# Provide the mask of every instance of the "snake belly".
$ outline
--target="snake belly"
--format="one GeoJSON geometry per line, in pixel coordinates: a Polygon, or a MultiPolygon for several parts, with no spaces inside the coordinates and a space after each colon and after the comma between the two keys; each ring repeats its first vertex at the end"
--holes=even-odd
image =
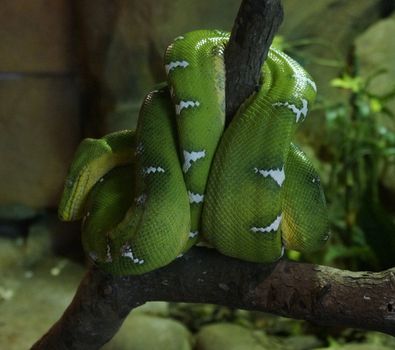
{"type": "Polygon", "coordinates": [[[84,141],[77,152],[67,178],[59,212],[60,217],[67,220],[83,216],[82,239],[85,250],[91,258],[105,270],[118,275],[141,274],[166,265],[185,252],[201,238],[223,254],[252,262],[270,263],[281,257],[285,248],[307,252],[319,248],[328,238],[328,219],[325,201],[318,174],[303,152],[290,142],[294,132],[304,119],[315,98],[316,88],[313,81],[300,65],[279,50],[271,49],[262,70],[264,81],[260,89],[241,106],[228,128],[224,131],[225,107],[225,73],[223,51],[230,34],[220,31],[198,30],[176,38],[166,51],[164,60],[168,82],[147,95],[141,108],[136,132],[117,132],[99,140],[84,141]]]}

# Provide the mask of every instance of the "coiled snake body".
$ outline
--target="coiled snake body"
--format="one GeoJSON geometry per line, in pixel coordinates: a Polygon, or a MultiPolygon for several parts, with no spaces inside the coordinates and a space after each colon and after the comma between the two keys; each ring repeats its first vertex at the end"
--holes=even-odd
{"type": "Polygon", "coordinates": [[[82,142],[71,166],[59,208],[59,216],[65,220],[83,219],[82,242],[90,257],[106,270],[121,275],[144,273],[166,265],[182,254],[201,239],[226,255],[253,262],[270,263],[281,257],[285,248],[307,252],[318,248],[328,239],[328,221],[325,201],[318,174],[302,151],[290,142],[298,125],[304,120],[315,97],[316,88],[313,81],[300,65],[278,50],[271,49],[263,68],[264,82],[257,92],[242,105],[225,132],[225,72],[223,52],[230,34],[218,31],[198,30],[176,38],[165,52],[165,67],[169,80],[147,95],[141,108],[136,131],[121,131],[108,135],[101,139],[87,139],[82,142]]]}

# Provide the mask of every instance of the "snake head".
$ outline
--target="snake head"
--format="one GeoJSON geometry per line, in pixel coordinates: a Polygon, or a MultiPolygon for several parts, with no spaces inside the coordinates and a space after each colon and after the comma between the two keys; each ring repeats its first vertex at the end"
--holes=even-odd
{"type": "Polygon", "coordinates": [[[61,220],[70,221],[81,219],[84,215],[86,203],[89,193],[97,182],[102,181],[104,175],[117,166],[132,163],[134,158],[134,147],[135,139],[133,130],[123,130],[117,132],[111,133],[100,139],[87,138],[82,141],[77,149],[66,178],[63,191],[58,210],[58,215],[61,220]]]}
{"type": "Polygon", "coordinates": [[[81,219],[83,216],[86,198],[87,189],[89,182],[89,175],[90,171],[88,166],[84,166],[77,174],[70,168],[70,172],[65,181],[64,188],[60,202],[58,210],[58,215],[61,220],[66,221],[72,221],[81,219]]]}

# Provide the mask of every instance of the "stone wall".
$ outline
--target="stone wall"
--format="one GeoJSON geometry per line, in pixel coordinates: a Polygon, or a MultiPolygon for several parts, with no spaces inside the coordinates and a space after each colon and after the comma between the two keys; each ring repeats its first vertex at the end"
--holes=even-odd
{"type": "Polygon", "coordinates": [[[69,1],[65,0],[4,0],[1,5],[0,16],[0,116],[0,207],[16,204],[37,208],[56,206],[65,175],[74,150],[81,137],[79,126],[79,96],[76,72],[75,52],[71,33],[73,28],[69,1]]]}

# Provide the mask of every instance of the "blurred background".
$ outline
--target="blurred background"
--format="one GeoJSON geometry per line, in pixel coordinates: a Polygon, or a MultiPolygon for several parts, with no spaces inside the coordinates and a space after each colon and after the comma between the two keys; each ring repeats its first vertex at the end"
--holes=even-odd
{"type": "MultiPolygon", "coordinates": [[[[0,349],[28,349],[60,316],[70,301],[85,270],[84,258],[79,239],[79,224],[63,224],[57,220],[56,209],[66,173],[76,147],[84,137],[100,137],[111,131],[135,127],[141,100],[154,84],[165,79],[162,61],[164,49],[174,37],[192,29],[215,28],[230,31],[241,0],[145,0],[2,0],[0,10],[0,349]]],[[[302,64],[313,75],[318,87],[318,99],[314,109],[298,133],[298,141],[320,171],[330,211],[332,235],[324,250],[305,257],[295,252],[288,252],[289,258],[354,270],[380,270],[395,266],[395,122],[395,1],[391,0],[284,0],[285,19],[276,39],[277,44],[302,64]]],[[[395,339],[379,333],[340,328],[320,328],[304,322],[210,305],[189,305],[160,302],[148,304],[134,311],[118,334],[104,349],[253,349],[290,350],[317,349],[382,350],[395,348],[395,339]]]]}

